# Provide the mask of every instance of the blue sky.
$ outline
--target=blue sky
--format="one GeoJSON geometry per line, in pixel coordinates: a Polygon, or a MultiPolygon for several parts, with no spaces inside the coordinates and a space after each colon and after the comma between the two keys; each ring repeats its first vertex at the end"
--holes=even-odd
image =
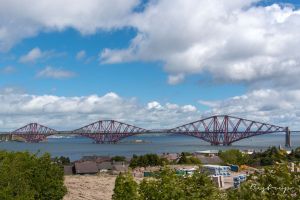
{"type": "Polygon", "coordinates": [[[126,48],[129,44],[131,39],[136,35],[136,31],[130,28],[126,28],[121,30],[96,33],[92,35],[83,36],[74,29],[68,29],[61,32],[57,32],[41,33],[36,37],[25,39],[2,56],[2,66],[13,66],[17,69],[15,73],[2,75],[1,82],[2,87],[17,87],[27,92],[40,95],[47,94],[52,94],[62,96],[81,96],[93,94],[97,94],[101,95],[113,91],[125,97],[137,97],[141,102],[145,103],[152,100],[156,100],[162,102],[172,102],[182,104],[189,104],[197,102],[198,99],[213,100],[222,98],[226,98],[244,93],[246,89],[242,84],[221,83],[213,83],[209,74],[203,74],[190,76],[186,81],[178,85],[171,85],[166,82],[167,74],[163,69],[163,65],[160,61],[154,62],[137,61],[112,64],[101,64],[98,54],[105,48],[126,48]],[[76,73],[75,77],[64,79],[38,78],[34,75],[47,65],[52,66],[56,66],[62,69],[72,71],[76,73]],[[27,53],[31,50],[37,47],[44,51],[53,51],[58,55],[35,62],[31,63],[20,63],[19,58],[27,53]],[[76,54],[82,50],[86,51],[86,58],[79,60],[76,59],[76,54]]]}
{"type": "MultiPolygon", "coordinates": [[[[294,76],[298,75],[298,63],[300,59],[298,53],[286,52],[290,43],[298,44],[299,23],[295,19],[300,15],[298,9],[300,2],[294,0],[268,1],[222,2],[223,7],[218,6],[218,0],[207,3],[203,1],[174,1],[173,4],[164,0],[159,1],[117,0],[112,3],[108,1],[79,1],[78,7],[68,0],[64,3],[72,8],[59,9],[64,5],[56,1],[42,1],[50,7],[46,11],[42,4],[32,2],[32,7],[19,12],[17,2],[1,0],[2,8],[0,24],[0,88],[2,99],[0,103],[9,107],[1,114],[0,125],[8,128],[16,126],[13,122],[18,114],[27,114],[28,109],[23,107],[14,112],[11,108],[17,105],[34,104],[29,116],[29,120],[39,120],[32,112],[41,113],[47,117],[41,120],[57,127],[61,126],[56,120],[50,121],[55,117],[52,113],[59,113],[61,119],[66,119],[69,113],[64,113],[57,110],[46,111],[52,102],[37,105],[48,100],[34,101],[35,98],[47,95],[60,99],[87,98],[95,94],[101,103],[106,94],[114,93],[123,101],[128,102],[135,101],[130,106],[136,106],[153,118],[137,119],[136,114],[127,120],[143,124],[149,122],[158,123],[166,118],[177,118],[172,123],[197,119],[204,115],[217,114],[233,114],[276,123],[289,123],[293,126],[299,126],[290,122],[290,119],[297,119],[299,114],[293,106],[298,98],[299,90],[298,83],[289,83],[290,71],[294,76]],[[175,115],[169,115],[168,104],[176,104],[179,110],[174,111],[175,115]],[[287,99],[281,91],[297,95],[287,99]],[[272,98],[276,99],[278,104],[269,106],[272,98]],[[279,49],[284,54],[281,59],[277,56],[279,49]],[[9,102],[9,95],[14,95],[15,101],[9,102]],[[22,99],[26,102],[15,103],[16,99],[22,99]],[[106,8],[97,12],[92,8],[106,8]],[[184,106],[191,106],[187,114],[184,106]],[[287,39],[286,34],[293,38],[287,39]],[[272,51],[279,48],[278,52],[272,51]],[[203,8],[202,12],[197,8],[203,8]],[[281,113],[286,113],[283,117],[281,113]]],[[[122,102],[118,111],[104,114],[106,118],[118,118],[125,121],[128,111],[122,112],[122,102]]],[[[100,118],[97,111],[106,105],[98,105],[84,116],[92,120],[100,118]]],[[[71,111],[79,115],[74,122],[79,119],[84,111],[75,109],[71,111]]],[[[26,120],[21,116],[17,124],[24,124],[26,120]]],[[[125,102],[124,107],[129,106],[125,102]]]]}

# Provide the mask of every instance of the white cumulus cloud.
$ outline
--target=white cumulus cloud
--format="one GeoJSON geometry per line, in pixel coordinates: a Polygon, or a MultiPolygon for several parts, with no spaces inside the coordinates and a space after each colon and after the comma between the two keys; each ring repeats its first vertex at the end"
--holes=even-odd
{"type": "Polygon", "coordinates": [[[12,66],[6,66],[2,68],[0,68],[0,73],[5,74],[11,74],[15,72],[16,72],[16,68],[12,66]]]}
{"type": "Polygon", "coordinates": [[[36,61],[36,60],[41,58],[43,56],[43,52],[37,47],[34,48],[27,53],[27,54],[20,57],[20,62],[25,63],[32,63],[36,61]]]}
{"type": "MultiPolygon", "coordinates": [[[[12,0],[8,1],[0,0],[0,50],[5,51],[24,38],[33,37],[44,31],[62,31],[68,28],[73,28],[83,34],[95,34],[98,30],[107,31],[121,29],[125,27],[132,27],[138,32],[126,49],[112,49],[106,48],[100,52],[100,60],[104,63],[111,63],[140,60],[145,61],[160,61],[164,64],[164,68],[169,74],[168,83],[175,84],[181,83],[188,74],[210,73],[214,79],[230,82],[245,82],[255,85],[274,86],[283,85],[298,88],[299,82],[290,80],[296,79],[300,74],[299,66],[300,60],[299,52],[300,42],[300,10],[288,4],[275,4],[268,6],[257,6],[258,0],[245,0],[241,1],[233,0],[222,1],[218,0],[189,0],[185,1],[179,0],[170,1],[166,0],[150,0],[142,11],[133,11],[142,2],[138,0],[80,0],[76,1],[42,0],[38,1],[30,0],[22,1],[12,0]]],[[[40,49],[36,48],[19,60],[26,62],[32,62],[41,56],[40,49]]],[[[76,56],[79,58],[85,55],[83,51],[76,56]]]]}
{"type": "Polygon", "coordinates": [[[79,51],[76,55],[76,59],[78,60],[81,60],[85,58],[86,56],[86,52],[83,50],[79,51]]]}
{"type": "Polygon", "coordinates": [[[209,107],[209,110],[204,114],[207,116],[218,114],[226,114],[235,116],[239,117],[243,117],[254,120],[259,121],[272,123],[278,125],[285,126],[289,126],[295,130],[299,130],[300,126],[300,90],[294,90],[280,91],[272,89],[261,89],[252,91],[240,96],[235,96],[224,100],[214,101],[199,101],[200,104],[204,105],[209,107]]]}
{"type": "Polygon", "coordinates": [[[40,78],[48,78],[61,79],[70,78],[76,76],[76,73],[75,73],[71,71],[55,68],[54,68],[51,66],[46,66],[43,70],[39,71],[36,76],[40,78]]]}
{"type": "Polygon", "coordinates": [[[298,87],[300,82],[288,81],[296,79],[300,74],[300,39],[300,10],[287,5],[275,4],[265,7],[255,5],[259,1],[253,0],[240,1],[232,0],[227,1],[211,0],[190,0],[186,1],[178,0],[171,1],[165,0],[151,1],[144,12],[134,14],[131,19],[130,24],[138,30],[136,37],[132,40],[130,46],[124,49],[104,49],[100,56],[103,63],[113,63],[137,60],[152,61],[163,61],[165,70],[170,74],[167,82],[174,84],[180,83],[186,75],[191,74],[210,73],[214,79],[230,82],[242,82],[272,85],[280,83],[288,85],[288,83],[298,87]]]}
{"type": "Polygon", "coordinates": [[[0,51],[7,51],[18,42],[25,38],[33,37],[43,31],[61,31],[68,28],[73,28],[79,31],[83,34],[90,34],[94,33],[98,30],[108,30],[121,27],[127,24],[128,16],[135,7],[139,4],[139,0],[75,0],[77,1],[69,0],[60,1],[62,0],[26,0],[22,1],[14,0],[0,0],[0,51]]]}
{"type": "Polygon", "coordinates": [[[1,127],[2,130],[12,130],[17,128],[30,122],[36,122],[58,129],[74,129],[98,120],[109,119],[117,120],[145,128],[168,128],[201,118],[199,111],[194,107],[190,105],[180,105],[168,103],[164,104],[155,101],[144,104],[138,103],[135,98],[126,99],[113,92],[108,93],[102,96],[96,95],[67,97],[51,95],[32,95],[24,93],[16,93],[13,91],[9,92],[4,92],[0,93],[0,101],[1,107],[0,111],[1,127]]]}
{"type": "Polygon", "coordinates": [[[64,52],[57,52],[54,50],[46,50],[44,51],[39,48],[40,47],[36,47],[32,49],[27,53],[25,54],[20,57],[19,62],[27,64],[30,63],[36,63],[38,61],[44,60],[55,57],[61,57],[66,55],[66,53],[64,52]]]}

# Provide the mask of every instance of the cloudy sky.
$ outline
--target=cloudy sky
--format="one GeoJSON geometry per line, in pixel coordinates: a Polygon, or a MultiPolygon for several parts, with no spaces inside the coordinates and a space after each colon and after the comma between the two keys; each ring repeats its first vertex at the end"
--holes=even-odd
{"type": "Polygon", "coordinates": [[[172,127],[215,114],[227,114],[267,122],[300,130],[300,2],[296,0],[209,0],[63,0],[22,0],[0,0],[0,130],[12,130],[33,121],[58,129],[73,129],[101,119],[114,119],[147,128],[163,128],[172,127]]]}

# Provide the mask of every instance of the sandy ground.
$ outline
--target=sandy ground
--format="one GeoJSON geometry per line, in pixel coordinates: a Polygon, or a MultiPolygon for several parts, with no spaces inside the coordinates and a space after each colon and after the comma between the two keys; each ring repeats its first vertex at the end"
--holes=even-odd
{"type": "Polygon", "coordinates": [[[116,176],[109,175],[103,174],[105,175],[83,175],[65,176],[65,184],[68,190],[68,192],[66,196],[65,196],[63,200],[110,200],[112,197],[116,176]]]}
{"type": "MultiPolygon", "coordinates": [[[[65,196],[63,200],[111,200],[115,183],[116,175],[101,174],[97,175],[79,175],[65,176],[65,186],[67,187],[68,191],[67,195],[65,196]]],[[[241,173],[234,173],[233,171],[231,177],[224,177],[225,186],[222,190],[233,186],[233,177],[241,173]]],[[[140,182],[143,178],[134,177],[137,182],[140,182]]],[[[176,169],[177,167],[182,168],[182,166],[171,166],[176,169]]],[[[135,173],[142,174],[139,170],[136,170],[135,173]]],[[[183,166],[186,168],[193,167],[191,166],[183,166]]],[[[146,170],[153,171],[148,169],[146,170]]],[[[141,170],[142,171],[145,169],[141,170]]]]}

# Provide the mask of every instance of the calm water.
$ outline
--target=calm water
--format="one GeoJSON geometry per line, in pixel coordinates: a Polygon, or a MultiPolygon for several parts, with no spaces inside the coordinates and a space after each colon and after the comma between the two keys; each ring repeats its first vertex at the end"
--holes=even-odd
{"type": "MultiPolygon", "coordinates": [[[[262,150],[267,148],[272,145],[276,146],[280,145],[284,147],[285,143],[285,134],[279,134],[263,135],[245,139],[235,143],[231,147],[217,146],[212,146],[208,143],[199,139],[192,137],[180,135],[154,134],[152,135],[142,135],[129,137],[124,139],[119,144],[96,144],[90,139],[81,137],[61,138],[48,138],[48,142],[36,143],[8,142],[0,142],[0,149],[16,151],[29,151],[34,153],[38,151],[51,153],[52,156],[67,156],[74,160],[80,159],[82,156],[89,155],[105,155],[112,156],[117,155],[132,156],[132,154],[160,153],[167,152],[180,152],[185,151],[192,152],[200,150],[215,149],[229,149],[229,148],[262,150]],[[145,143],[131,143],[135,140],[142,140],[147,142],[145,143]]],[[[295,132],[292,136],[292,148],[300,146],[300,134],[295,132]]]]}

